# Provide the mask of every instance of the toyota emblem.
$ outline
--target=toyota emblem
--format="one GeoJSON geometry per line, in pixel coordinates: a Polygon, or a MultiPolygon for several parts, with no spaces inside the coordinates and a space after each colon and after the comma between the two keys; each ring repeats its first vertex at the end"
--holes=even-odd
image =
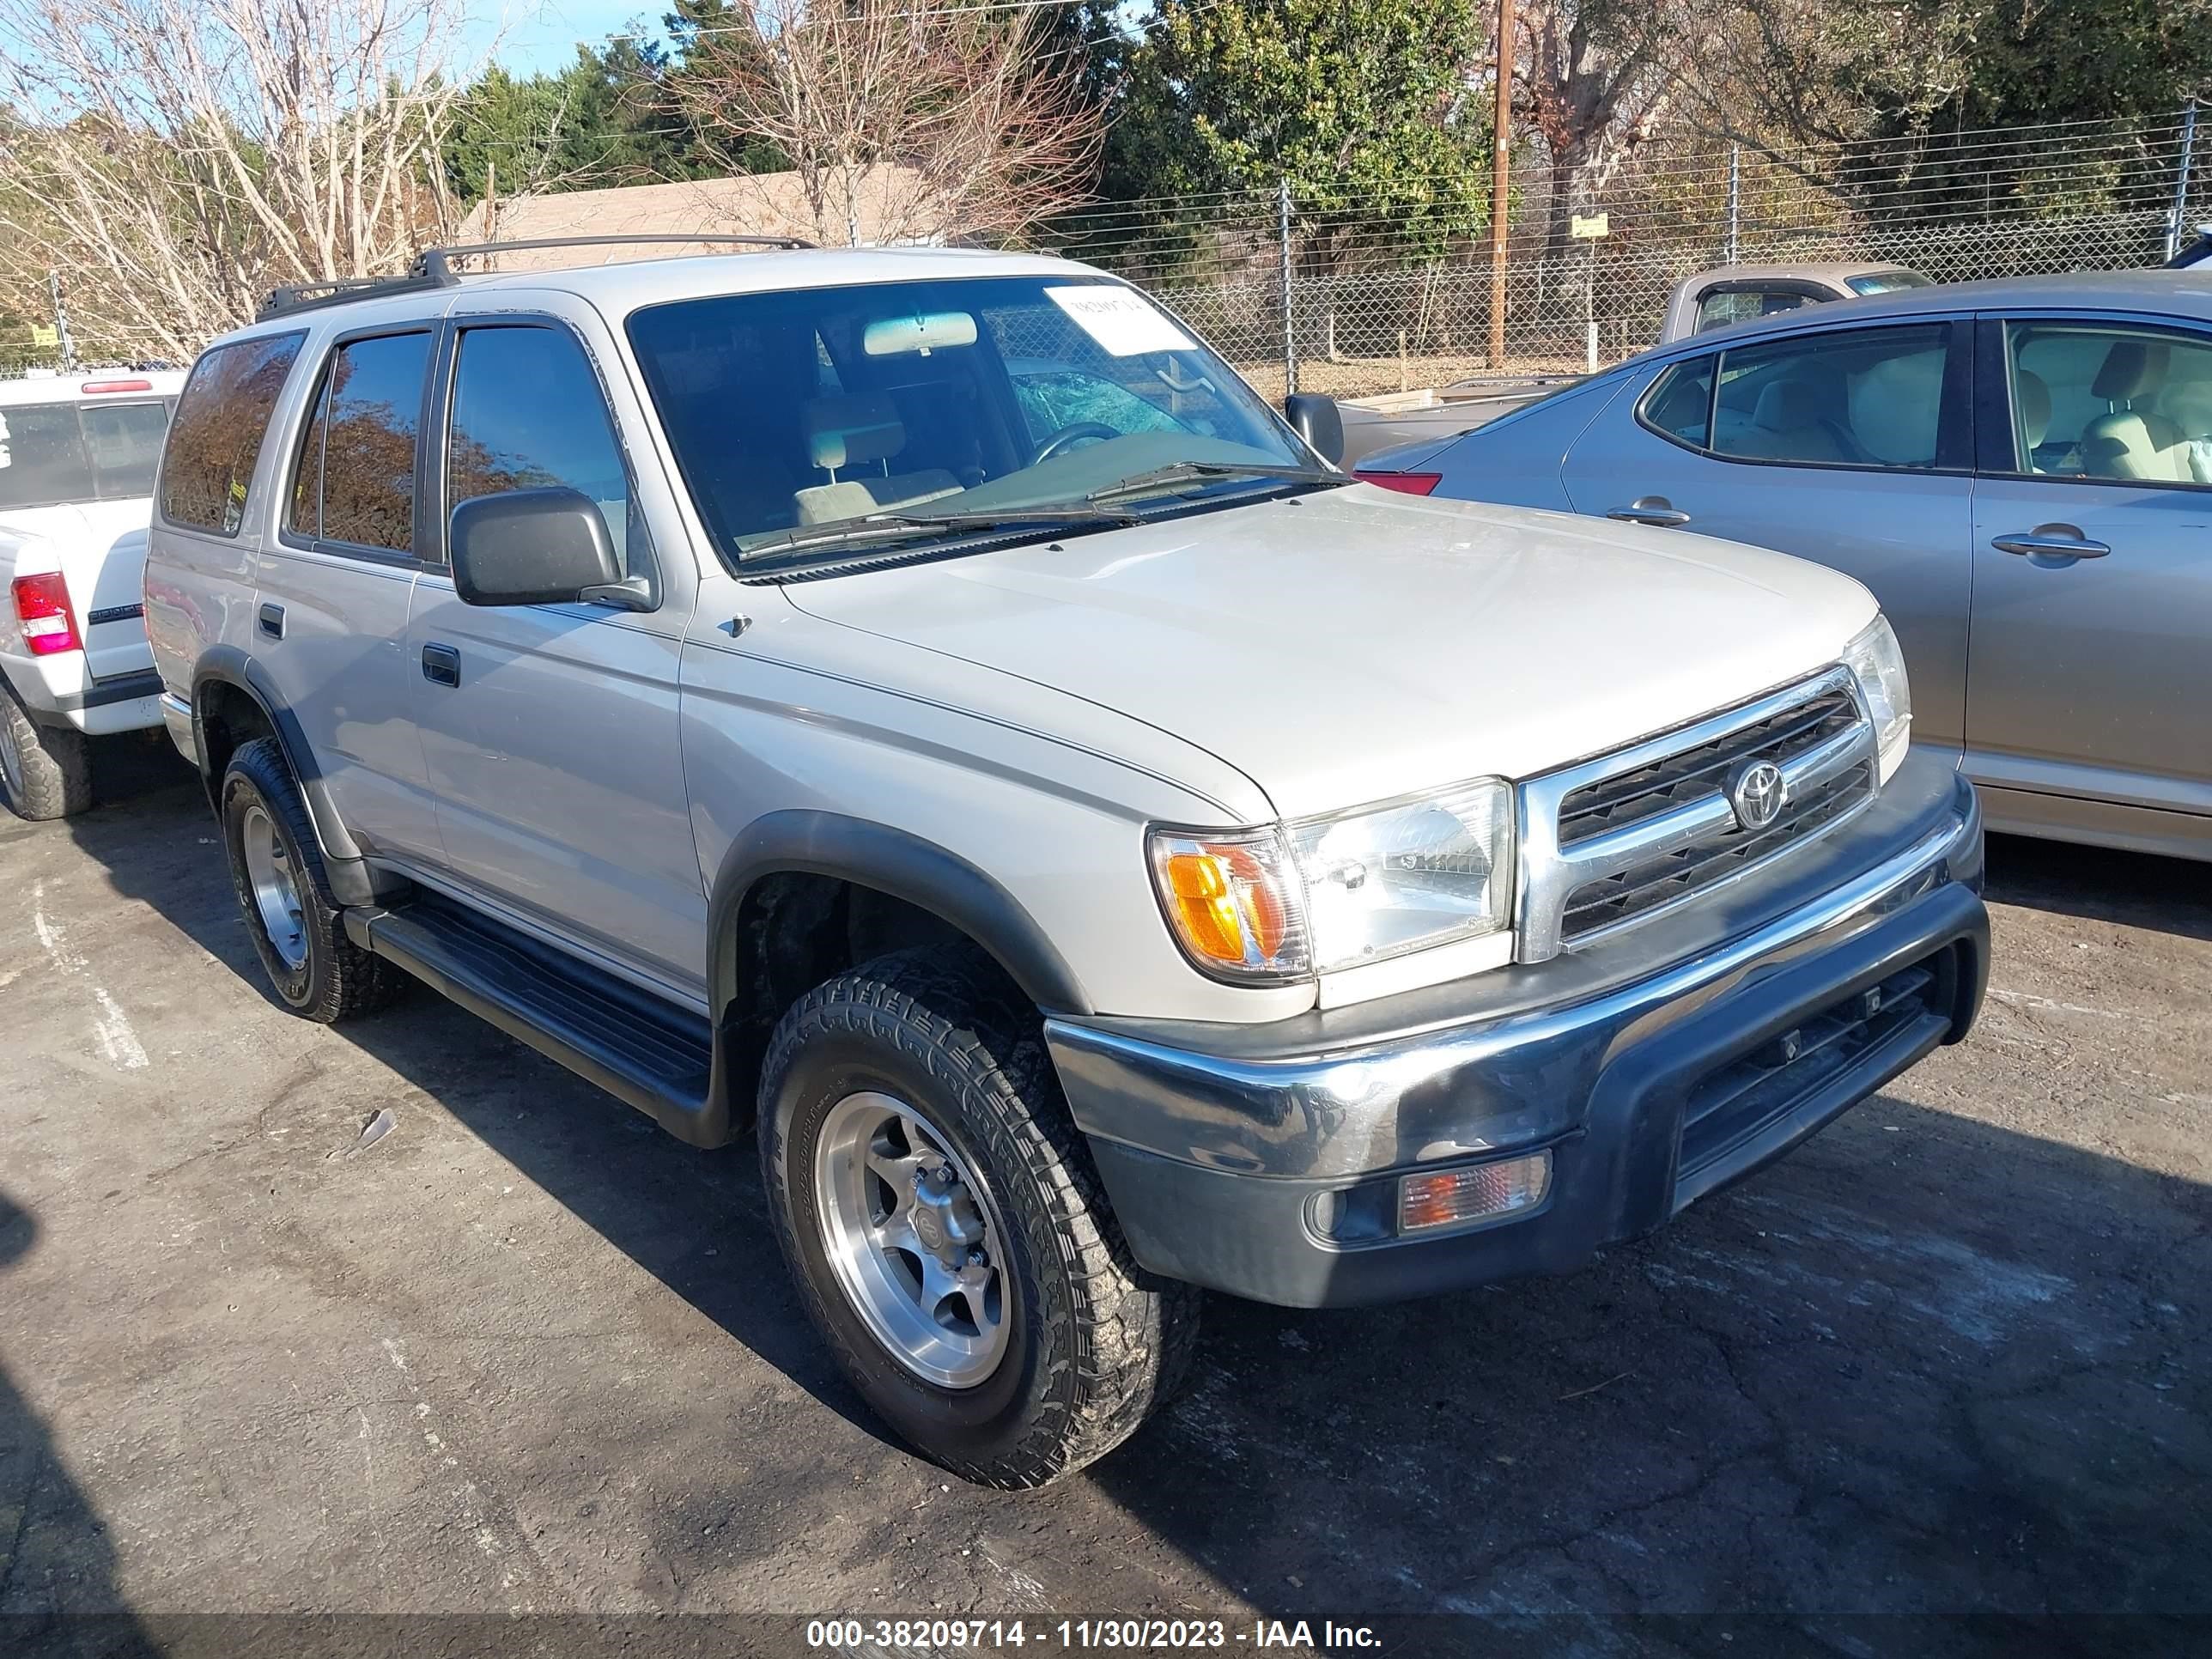
{"type": "Polygon", "coordinates": [[[1779,768],[1766,760],[1753,760],[1741,764],[1731,774],[1727,785],[1727,798],[1736,819],[1744,830],[1757,831],[1771,826],[1780,814],[1787,799],[1787,783],[1779,768]]]}

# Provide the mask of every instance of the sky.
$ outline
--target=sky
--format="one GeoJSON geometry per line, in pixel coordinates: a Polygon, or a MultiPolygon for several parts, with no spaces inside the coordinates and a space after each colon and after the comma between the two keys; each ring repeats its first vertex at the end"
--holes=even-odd
{"type": "Polygon", "coordinates": [[[573,60],[575,44],[580,40],[599,44],[608,34],[629,31],[635,21],[657,34],[662,6],[653,0],[465,0],[471,18],[465,32],[466,56],[473,61],[490,55],[517,76],[562,70],[573,60]]]}

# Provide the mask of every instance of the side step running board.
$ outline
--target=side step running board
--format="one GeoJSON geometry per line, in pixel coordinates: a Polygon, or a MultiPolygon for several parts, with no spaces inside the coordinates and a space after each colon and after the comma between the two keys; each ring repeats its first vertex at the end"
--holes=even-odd
{"type": "Polygon", "coordinates": [[[438,899],[420,897],[398,908],[360,907],[343,911],[346,931],[355,944],[404,969],[501,1030],[654,1118],[678,1138],[698,1146],[718,1146],[731,1139],[730,1115],[714,1084],[713,1036],[706,1018],[611,976],[595,973],[573,958],[470,909],[438,899]]]}

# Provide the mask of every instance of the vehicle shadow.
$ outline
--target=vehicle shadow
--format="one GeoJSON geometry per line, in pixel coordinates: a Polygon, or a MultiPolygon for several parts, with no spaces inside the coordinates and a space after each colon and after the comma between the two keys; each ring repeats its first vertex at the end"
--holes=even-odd
{"type": "MultiPolygon", "coordinates": [[[[1591,1651],[1772,1651],[1746,1636],[1760,1618],[1780,1620],[1795,1650],[2039,1652],[2069,1639],[2025,1626],[1971,1640],[1957,1615],[2212,1614],[2212,1187],[2036,1133],[2011,1103],[2057,1075],[2037,1053],[1982,1057],[1972,1091],[1956,1068],[1973,1046],[1942,1054],[1772,1168],[1571,1278],[1517,1282],[1406,1306],[1302,1314],[1214,1297],[1189,1389],[1141,1435],[1079,1479],[1026,1496],[950,1491],[944,1522],[1020,1561],[1062,1616],[1218,1612],[1228,1597],[1267,1617],[1412,1619],[1401,1652],[1457,1654],[1512,1632],[1591,1651]],[[1701,1621],[1650,1637],[1575,1632],[1573,1620],[1701,1621]]],[[[836,1413],[887,1440],[827,1359],[781,1271],[732,1273],[732,1255],[775,1255],[753,1159],[695,1153],[426,992],[345,1032],[727,1334],[836,1413]]],[[[258,988],[261,983],[196,781],[164,769],[72,830],[112,880],[258,988]]],[[[2173,914],[2162,877],[2119,856],[2074,850],[2027,878],[2000,866],[1996,884],[2007,901],[2142,923],[2173,914]]],[[[697,1527],[670,1519],[655,1545],[679,1565],[704,1562],[697,1527]]],[[[2135,1654],[2190,1651],[2187,1628],[2160,1626],[2128,1636],[2135,1654]]]]}
{"type": "MultiPolygon", "coordinates": [[[[116,1560],[106,1523],[72,1480],[48,1430],[0,1364],[0,1651],[63,1656],[114,1656],[116,1659],[149,1659],[158,1650],[124,1600],[116,1582],[116,1560]]],[[[38,1226],[32,1214],[0,1191],[0,1297],[23,1295],[9,1284],[36,1246],[38,1226]]]]}
{"type": "Polygon", "coordinates": [[[2212,940],[2212,864],[2000,834],[1987,839],[1987,895],[1992,901],[2154,930],[2185,938],[2212,940]]]}

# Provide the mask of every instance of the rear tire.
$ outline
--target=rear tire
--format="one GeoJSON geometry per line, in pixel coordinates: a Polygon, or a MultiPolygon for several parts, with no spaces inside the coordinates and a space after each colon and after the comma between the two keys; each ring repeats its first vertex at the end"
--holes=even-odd
{"type": "Polygon", "coordinates": [[[220,790],[221,821],[234,883],[250,937],[278,999],[290,1011],[316,1023],[334,1024],[373,1012],[388,1004],[404,986],[404,977],[388,963],[355,945],[344,931],[340,907],[331,899],[311,818],[280,747],[272,738],[242,744],[231,759],[220,790]]]}
{"type": "Polygon", "coordinates": [[[43,725],[32,720],[11,689],[0,683],[0,796],[17,816],[31,821],[50,821],[87,811],[93,803],[88,744],[83,734],[67,726],[43,725]]]}
{"type": "Polygon", "coordinates": [[[775,1227],[812,1318],[855,1387],[901,1436],[930,1459],[974,1483],[1007,1489],[1040,1487],[1103,1456],[1133,1432],[1182,1380],[1195,1342],[1200,1292],[1145,1274],[1132,1260],[1066,1105],[1032,1008],[987,956],[970,946],[932,946],[887,955],[826,982],[795,1005],[777,1025],[763,1066],[758,1133],[775,1227]]]}

